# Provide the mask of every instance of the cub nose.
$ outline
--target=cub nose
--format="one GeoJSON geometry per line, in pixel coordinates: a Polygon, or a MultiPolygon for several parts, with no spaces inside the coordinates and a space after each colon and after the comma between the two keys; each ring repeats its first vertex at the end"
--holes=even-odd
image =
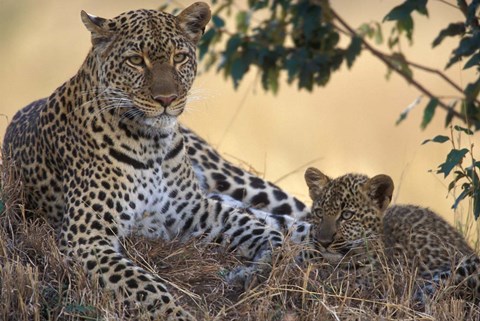
{"type": "Polygon", "coordinates": [[[162,106],[166,108],[167,107],[179,96],[175,95],[165,96],[161,95],[158,95],[153,97],[155,101],[159,102],[162,106]]]}
{"type": "Polygon", "coordinates": [[[319,243],[326,249],[333,243],[333,239],[319,239],[318,242],[319,243]]]}

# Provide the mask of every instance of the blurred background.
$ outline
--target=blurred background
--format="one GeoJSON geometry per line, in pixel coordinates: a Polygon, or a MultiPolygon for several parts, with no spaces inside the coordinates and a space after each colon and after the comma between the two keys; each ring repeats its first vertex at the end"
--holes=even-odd
{"type": "MultiPolygon", "coordinates": [[[[381,173],[390,175],[396,183],[395,203],[412,203],[430,207],[452,222],[455,216],[450,208],[454,198],[446,192],[449,181],[434,173],[437,165],[443,162],[451,146],[436,144],[420,145],[424,140],[440,134],[449,135],[449,131],[444,128],[444,113],[437,108],[437,116],[424,132],[419,128],[427,98],[411,112],[406,120],[398,126],[394,125],[400,113],[420,95],[417,90],[394,74],[388,82],[385,77],[386,67],[367,53],[362,53],[351,70],[344,68],[333,75],[326,88],[316,88],[312,93],[300,91],[282,81],[278,95],[264,92],[252,69],[235,92],[231,81],[212,71],[200,73],[194,86],[192,100],[181,120],[210,142],[228,159],[253,170],[308,203],[309,199],[303,177],[306,167],[315,166],[331,176],[336,176],[349,172],[361,172],[372,176],[381,173]]],[[[32,101],[48,95],[77,71],[90,47],[90,36],[80,20],[80,9],[101,17],[113,17],[124,11],[140,8],[158,8],[162,1],[90,0],[75,1],[45,0],[0,0],[0,115],[0,140],[4,135],[5,129],[15,112],[32,101]]],[[[429,1],[430,18],[417,16],[415,21],[414,46],[405,48],[406,56],[411,60],[428,66],[443,69],[456,42],[447,39],[433,52],[430,45],[440,29],[450,22],[463,20],[458,11],[438,1],[429,1]]],[[[375,0],[331,0],[332,7],[352,26],[357,27],[364,22],[381,21],[387,12],[403,1],[375,0]]],[[[454,94],[443,80],[416,71],[417,79],[432,91],[446,96],[454,94]]],[[[474,76],[463,71],[460,63],[449,69],[447,75],[463,87],[474,76]]],[[[194,1],[172,1],[172,7],[184,7],[194,1]]],[[[456,213],[457,218],[469,210],[465,203],[456,213]]],[[[384,36],[388,35],[389,27],[384,29],[384,36]]]]}

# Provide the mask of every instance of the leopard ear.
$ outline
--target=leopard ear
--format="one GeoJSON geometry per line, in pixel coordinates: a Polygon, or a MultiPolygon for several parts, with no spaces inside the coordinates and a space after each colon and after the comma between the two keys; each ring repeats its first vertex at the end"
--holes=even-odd
{"type": "Polygon", "coordinates": [[[381,174],[383,175],[378,175],[368,180],[365,186],[365,190],[367,194],[373,201],[380,210],[384,211],[388,206],[391,202],[394,188],[394,184],[392,179],[389,176],[381,174]]]}
{"type": "Polygon", "coordinates": [[[107,24],[108,20],[103,18],[94,16],[89,14],[82,10],[81,13],[81,17],[82,21],[87,29],[91,32],[91,39],[93,47],[105,44],[109,42],[112,36],[112,32],[108,28],[107,24]]]}
{"type": "Polygon", "coordinates": [[[177,17],[177,19],[181,28],[192,42],[197,43],[200,39],[204,32],[205,27],[211,18],[211,12],[209,7],[206,3],[202,2],[196,2],[191,5],[182,11],[177,17]]]}
{"type": "Polygon", "coordinates": [[[309,194],[312,200],[316,200],[320,195],[322,190],[325,186],[331,179],[319,170],[313,167],[309,167],[306,171],[304,175],[306,183],[309,189],[309,194]]]}

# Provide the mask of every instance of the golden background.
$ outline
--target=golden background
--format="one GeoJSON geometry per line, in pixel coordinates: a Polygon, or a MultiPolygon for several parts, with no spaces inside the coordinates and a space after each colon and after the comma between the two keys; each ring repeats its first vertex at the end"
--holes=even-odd
{"type": "MultiPolygon", "coordinates": [[[[425,131],[420,130],[423,109],[429,99],[425,98],[400,126],[394,126],[400,113],[421,94],[397,75],[393,75],[387,82],[385,66],[365,51],[355,63],[352,70],[345,68],[334,74],[327,87],[315,89],[313,93],[298,90],[282,81],[278,95],[264,92],[252,69],[236,92],[233,88],[232,83],[213,71],[199,74],[193,89],[192,101],[181,119],[220,150],[222,154],[234,162],[251,166],[265,177],[304,200],[309,201],[302,174],[309,163],[334,176],[353,171],[374,175],[381,173],[389,174],[396,183],[395,203],[413,203],[430,207],[452,221],[454,217],[450,208],[454,198],[447,195],[447,182],[439,175],[428,172],[442,162],[451,146],[436,144],[421,145],[421,141],[439,134],[449,135],[449,131],[443,128],[445,112],[437,109],[437,116],[425,131]]],[[[90,36],[80,20],[80,9],[101,17],[112,17],[124,11],[139,8],[158,8],[162,1],[88,0],[81,1],[25,0],[0,0],[0,115],[0,136],[2,140],[8,122],[17,110],[34,100],[46,96],[76,72],[90,48],[90,36]]],[[[403,43],[404,52],[410,60],[443,70],[451,51],[458,42],[447,39],[439,48],[432,50],[430,44],[441,28],[453,21],[461,21],[462,17],[458,11],[438,1],[429,1],[430,18],[415,15],[414,46],[403,43]]],[[[364,22],[380,21],[389,10],[403,1],[361,0],[331,0],[332,7],[355,28],[364,22]]],[[[414,76],[432,92],[445,96],[457,94],[439,78],[417,71],[414,76]]],[[[462,87],[476,75],[462,71],[460,64],[453,67],[446,73],[462,87]]],[[[172,6],[185,6],[194,1],[173,1],[172,6]]],[[[469,207],[466,202],[458,213],[467,213],[469,207]]],[[[386,38],[390,29],[389,24],[383,31],[386,38]]],[[[245,7],[244,2],[239,0],[238,7],[245,7]]]]}

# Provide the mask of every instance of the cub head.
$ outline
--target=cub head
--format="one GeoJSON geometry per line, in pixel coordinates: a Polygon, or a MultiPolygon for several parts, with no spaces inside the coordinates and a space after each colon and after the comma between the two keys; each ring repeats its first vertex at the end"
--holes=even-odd
{"type": "Polygon", "coordinates": [[[91,33],[92,47],[83,68],[79,73],[79,77],[84,77],[91,88],[87,88],[95,97],[101,111],[108,111],[113,115],[119,115],[121,119],[131,119],[142,125],[158,128],[174,124],[176,117],[183,112],[188,94],[196,74],[196,45],[212,15],[207,4],[197,1],[176,16],[156,10],[141,10],[129,11],[111,19],[97,17],[82,11],[81,16],[83,23],[91,33]]]}
{"type": "Polygon", "coordinates": [[[338,263],[347,257],[364,253],[366,242],[376,240],[382,232],[382,223],[383,213],[391,201],[394,185],[392,179],[385,175],[378,175],[372,178],[359,174],[347,174],[333,180],[315,168],[308,168],[305,173],[305,178],[313,204],[309,220],[312,225],[311,236],[317,250],[328,260],[333,263],[338,263]]]}

